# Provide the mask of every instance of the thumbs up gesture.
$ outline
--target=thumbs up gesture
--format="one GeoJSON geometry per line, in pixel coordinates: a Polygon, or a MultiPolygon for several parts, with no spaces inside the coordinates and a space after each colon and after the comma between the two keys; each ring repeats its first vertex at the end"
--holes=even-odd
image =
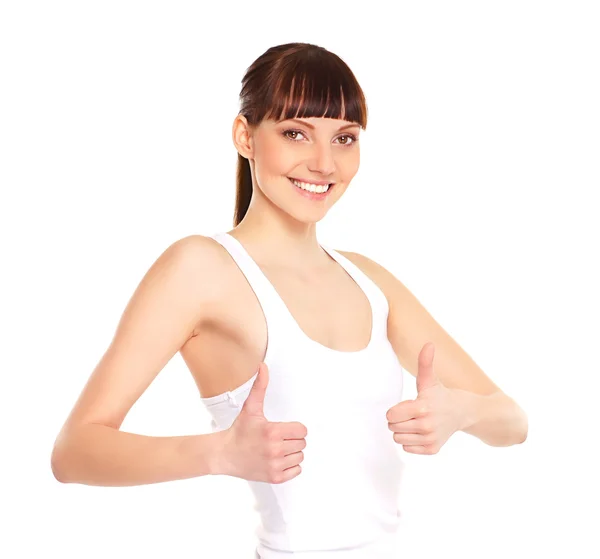
{"type": "Polygon", "coordinates": [[[300,462],[305,458],[302,451],[306,446],[307,428],[300,422],[269,422],[264,415],[264,400],[269,378],[267,364],[260,363],[257,376],[245,402],[238,416],[229,429],[223,431],[223,443],[219,451],[219,473],[248,480],[279,484],[298,476],[301,472],[300,462]]]}
{"type": "Polygon", "coordinates": [[[388,421],[388,427],[393,433],[393,438],[396,443],[402,444],[405,451],[416,454],[436,454],[455,431],[460,429],[460,413],[459,404],[454,392],[443,385],[434,373],[433,362],[435,345],[430,342],[423,346],[418,358],[417,389],[417,399],[400,402],[388,410],[386,417],[388,421]]]}

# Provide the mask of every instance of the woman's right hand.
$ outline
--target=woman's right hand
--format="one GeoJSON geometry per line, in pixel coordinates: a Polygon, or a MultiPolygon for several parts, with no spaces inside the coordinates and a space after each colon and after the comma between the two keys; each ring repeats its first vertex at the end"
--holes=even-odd
{"type": "Polygon", "coordinates": [[[303,450],[306,446],[307,429],[301,422],[270,422],[265,418],[263,407],[265,394],[269,379],[267,365],[261,361],[255,381],[239,414],[229,429],[222,431],[223,437],[220,449],[218,473],[253,481],[260,481],[275,484],[283,483],[302,473],[300,463],[304,458],[303,450]]]}

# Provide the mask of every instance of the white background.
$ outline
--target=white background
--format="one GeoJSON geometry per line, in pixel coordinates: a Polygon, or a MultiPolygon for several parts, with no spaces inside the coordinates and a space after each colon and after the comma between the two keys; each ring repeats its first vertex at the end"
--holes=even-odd
{"type": "MultiPolygon", "coordinates": [[[[485,372],[529,414],[529,437],[523,445],[494,448],[465,433],[455,434],[436,456],[402,455],[408,465],[402,495],[404,558],[448,557],[464,558],[597,557],[598,487],[597,433],[599,272],[600,26],[596,2],[513,1],[495,2],[247,2],[238,5],[191,2],[31,2],[3,1],[0,10],[0,155],[2,272],[0,425],[2,430],[0,557],[252,559],[257,518],[245,480],[218,475],[124,489],[57,483],[49,467],[53,441],[87,379],[107,347],[126,303],[150,265],[175,240],[191,234],[209,235],[232,228],[236,153],[230,134],[245,69],[270,46],[295,41],[316,43],[340,55],[352,69],[368,97],[369,123],[361,138],[361,168],[347,193],[318,226],[319,240],[337,249],[363,252],[399,277],[485,372]]],[[[210,418],[178,353],[130,411],[121,429],[149,436],[208,433],[210,418]]],[[[415,378],[405,372],[405,398],[416,397],[415,378]]]]}

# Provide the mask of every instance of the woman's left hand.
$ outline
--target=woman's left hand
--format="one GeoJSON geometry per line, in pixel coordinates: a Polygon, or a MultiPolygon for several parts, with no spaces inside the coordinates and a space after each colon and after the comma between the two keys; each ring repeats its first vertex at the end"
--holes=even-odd
{"type": "Polygon", "coordinates": [[[460,429],[462,419],[460,402],[454,391],[444,386],[433,372],[434,343],[428,343],[423,346],[418,358],[417,389],[417,399],[403,401],[390,408],[387,413],[388,427],[393,433],[393,438],[396,443],[402,444],[405,451],[416,454],[436,454],[451,436],[460,429]]]}

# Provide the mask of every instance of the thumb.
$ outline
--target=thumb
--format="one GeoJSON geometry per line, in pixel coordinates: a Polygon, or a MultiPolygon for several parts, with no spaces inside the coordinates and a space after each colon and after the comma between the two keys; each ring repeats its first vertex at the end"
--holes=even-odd
{"type": "Polygon", "coordinates": [[[416,382],[417,386],[417,392],[420,392],[425,389],[438,384],[438,380],[434,372],[433,365],[433,360],[435,351],[435,347],[433,343],[429,342],[423,346],[418,358],[418,369],[416,382]]]}
{"type": "Polygon", "coordinates": [[[269,380],[268,366],[264,362],[260,362],[257,375],[250,391],[244,403],[243,410],[251,414],[264,417],[264,399],[269,380]]]}

